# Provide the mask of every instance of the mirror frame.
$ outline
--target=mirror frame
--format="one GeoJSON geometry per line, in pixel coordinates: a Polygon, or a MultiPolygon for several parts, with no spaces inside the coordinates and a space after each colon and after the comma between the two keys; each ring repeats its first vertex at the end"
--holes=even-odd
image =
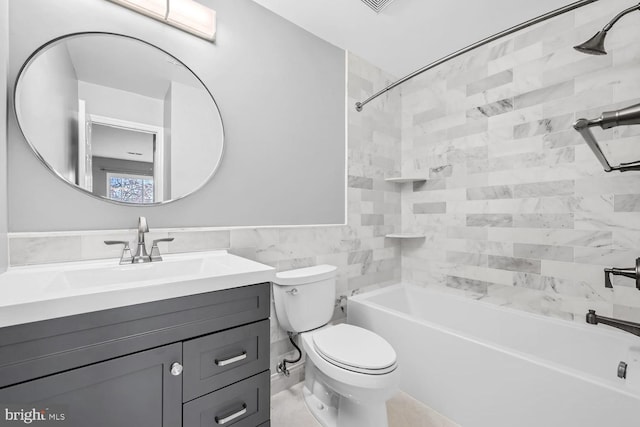
{"type": "Polygon", "coordinates": [[[226,133],[222,113],[217,102],[208,87],[196,73],[181,60],[174,55],[163,49],[151,43],[136,37],[118,33],[97,31],[86,31],[66,34],[55,38],[38,47],[26,60],[21,66],[15,80],[13,92],[13,109],[17,125],[24,139],[27,143],[38,160],[54,175],[64,183],[78,191],[95,199],[123,206],[132,207],[151,207],[163,205],[183,199],[199,191],[209,183],[218,170],[223,160],[225,152],[226,133]],[[128,39],[139,42],[158,50],[179,62],[183,66],[193,75],[206,91],[217,110],[220,121],[222,137],[222,147],[219,160],[203,183],[188,193],[165,201],[149,203],[129,203],[115,200],[102,196],[97,195],[71,182],[64,177],[47,162],[26,135],[20,121],[20,114],[18,110],[18,91],[20,79],[30,63],[34,60],[50,46],[55,44],[65,39],[80,36],[90,36],[93,35],[102,35],[122,37],[128,39]]]}

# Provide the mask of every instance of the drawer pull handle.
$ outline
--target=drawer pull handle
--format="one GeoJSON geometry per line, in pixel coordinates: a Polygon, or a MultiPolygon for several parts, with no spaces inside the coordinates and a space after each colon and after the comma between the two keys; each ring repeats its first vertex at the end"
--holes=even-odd
{"type": "Polygon", "coordinates": [[[215,361],[214,361],[216,365],[221,367],[224,366],[238,362],[247,358],[247,354],[244,350],[241,354],[228,359],[222,360],[215,359],[215,361]]]}
{"type": "Polygon", "coordinates": [[[244,402],[241,409],[236,412],[231,413],[231,414],[224,417],[221,417],[215,416],[215,420],[217,424],[222,425],[239,417],[247,413],[247,406],[244,402]]]}

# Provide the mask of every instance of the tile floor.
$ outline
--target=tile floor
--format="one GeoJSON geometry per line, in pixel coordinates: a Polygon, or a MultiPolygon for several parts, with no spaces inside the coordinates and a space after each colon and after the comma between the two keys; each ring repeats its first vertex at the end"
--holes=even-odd
{"type": "MultiPolygon", "coordinates": [[[[405,393],[401,392],[387,403],[389,422],[389,427],[459,427],[459,426],[405,393]]],[[[302,389],[303,383],[299,383],[291,388],[275,394],[271,399],[271,426],[276,427],[321,427],[307,409],[302,396],[302,389]]]]}

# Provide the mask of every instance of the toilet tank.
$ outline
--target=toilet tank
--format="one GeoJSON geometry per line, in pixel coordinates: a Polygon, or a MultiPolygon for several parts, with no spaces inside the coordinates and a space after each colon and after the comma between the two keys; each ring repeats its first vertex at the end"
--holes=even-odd
{"type": "Polygon", "coordinates": [[[328,323],[333,316],[335,301],[336,267],[329,265],[319,265],[311,267],[285,271],[277,273],[273,285],[274,299],[277,319],[282,328],[288,331],[299,333],[320,327],[328,323]]]}

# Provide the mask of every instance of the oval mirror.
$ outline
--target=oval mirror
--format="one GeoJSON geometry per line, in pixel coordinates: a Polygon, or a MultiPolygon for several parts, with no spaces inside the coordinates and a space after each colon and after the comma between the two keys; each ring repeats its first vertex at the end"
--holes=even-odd
{"type": "Polygon", "coordinates": [[[180,61],[163,50],[140,40],[120,35],[101,33],[84,33],[67,36],[53,41],[38,49],[23,66],[16,83],[15,106],[19,125],[29,145],[49,169],[66,182],[94,196],[125,204],[157,204],[179,199],[199,189],[212,177],[222,157],[224,132],[220,113],[213,97],[198,77],[180,61]]]}

